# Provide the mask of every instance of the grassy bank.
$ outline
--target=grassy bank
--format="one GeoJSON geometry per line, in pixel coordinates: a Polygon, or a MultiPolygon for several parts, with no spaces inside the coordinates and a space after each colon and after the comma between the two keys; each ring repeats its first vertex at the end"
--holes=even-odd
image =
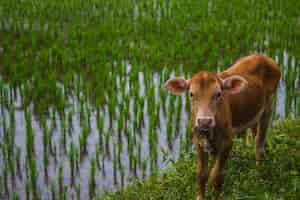
{"type": "MultiPolygon", "coordinates": [[[[262,167],[258,169],[255,165],[253,144],[251,139],[246,148],[244,148],[240,139],[236,139],[230,160],[228,164],[227,176],[225,182],[225,191],[226,199],[241,199],[292,200],[300,199],[300,118],[293,120],[287,120],[281,121],[270,129],[267,142],[267,159],[262,167]]],[[[118,192],[106,194],[104,199],[108,200],[115,199],[126,199],[130,200],[139,199],[170,199],[174,200],[193,199],[196,193],[195,174],[195,155],[192,153],[183,156],[171,166],[163,171],[160,175],[151,177],[144,181],[139,179],[133,184],[118,192]]],[[[210,186],[208,194],[210,195],[210,186]]]]}

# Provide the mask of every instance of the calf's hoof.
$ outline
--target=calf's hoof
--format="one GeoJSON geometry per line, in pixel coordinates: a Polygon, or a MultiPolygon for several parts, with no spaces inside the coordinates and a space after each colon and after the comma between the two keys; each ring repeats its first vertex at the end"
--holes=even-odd
{"type": "Polygon", "coordinates": [[[224,200],[224,192],[221,192],[221,193],[212,197],[212,200],[224,200]]]}
{"type": "Polygon", "coordinates": [[[224,200],[224,198],[222,197],[212,197],[212,200],[224,200]]]}
{"type": "Polygon", "coordinates": [[[256,160],[256,167],[260,168],[261,167],[263,166],[263,160],[256,160]]]}
{"type": "Polygon", "coordinates": [[[197,200],[204,200],[204,198],[199,195],[198,195],[196,199],[197,200]]]}

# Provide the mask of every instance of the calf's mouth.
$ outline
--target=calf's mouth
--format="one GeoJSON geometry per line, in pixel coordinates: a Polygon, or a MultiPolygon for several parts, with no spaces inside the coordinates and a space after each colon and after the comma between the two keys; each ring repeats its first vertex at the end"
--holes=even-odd
{"type": "Polygon", "coordinates": [[[214,153],[214,149],[212,143],[213,137],[213,133],[212,129],[199,130],[197,127],[195,130],[198,137],[199,144],[201,148],[202,148],[204,152],[206,152],[210,154],[214,153]]]}

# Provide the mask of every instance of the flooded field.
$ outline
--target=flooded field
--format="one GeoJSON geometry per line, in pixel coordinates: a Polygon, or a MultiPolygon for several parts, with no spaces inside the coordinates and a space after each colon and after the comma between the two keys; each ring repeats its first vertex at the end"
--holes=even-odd
{"type": "Polygon", "coordinates": [[[299,90],[300,86],[300,21],[298,1],[263,3],[233,1],[229,3],[220,0],[195,2],[191,1],[132,1],[128,0],[114,1],[83,1],[79,0],[67,1],[47,0],[34,3],[30,1],[5,1],[0,3],[0,161],[0,199],[90,199],[106,190],[118,189],[129,183],[132,178],[143,178],[153,173],[157,173],[177,158],[192,150],[189,122],[190,100],[188,95],[177,97],[169,95],[163,87],[165,81],[172,76],[189,76],[200,70],[209,70],[217,72],[225,69],[241,56],[253,53],[264,53],[274,58],[282,70],[283,74],[278,91],[273,119],[275,124],[277,119],[297,116],[300,112],[299,90]],[[253,8],[254,12],[249,12],[249,7],[253,8]]]}

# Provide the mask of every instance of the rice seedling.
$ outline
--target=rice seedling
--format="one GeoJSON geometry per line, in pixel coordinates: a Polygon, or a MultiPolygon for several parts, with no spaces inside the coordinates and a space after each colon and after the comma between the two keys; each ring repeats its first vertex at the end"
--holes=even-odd
{"type": "Polygon", "coordinates": [[[81,199],[81,186],[79,183],[76,187],[76,193],[77,199],[81,199]]]}
{"type": "Polygon", "coordinates": [[[64,174],[62,173],[64,173],[62,165],[60,165],[58,169],[57,180],[58,187],[59,199],[63,199],[64,193],[64,187],[63,180],[64,174]]]}
{"type": "Polygon", "coordinates": [[[117,184],[117,168],[118,160],[117,159],[116,148],[114,148],[113,151],[113,174],[114,184],[117,184]]]}
{"type": "Polygon", "coordinates": [[[93,198],[95,194],[96,182],[95,178],[96,172],[96,166],[95,159],[92,159],[90,165],[90,169],[89,184],[89,196],[91,200],[93,198]]]}
{"type": "Polygon", "coordinates": [[[70,145],[69,156],[70,167],[71,179],[71,184],[73,185],[75,181],[75,177],[76,163],[76,159],[77,151],[75,146],[73,142],[72,141],[70,145]]]}
{"type": "Polygon", "coordinates": [[[34,157],[30,157],[32,158],[28,158],[29,177],[29,187],[32,192],[32,194],[35,198],[39,199],[38,189],[37,180],[39,173],[38,175],[38,170],[36,165],[37,165],[35,160],[34,157]]]}
{"type": "Polygon", "coordinates": [[[79,136],[80,150],[81,154],[86,154],[87,152],[87,141],[89,133],[89,130],[87,126],[84,126],[82,130],[82,132],[79,136]]]}
{"type": "Polygon", "coordinates": [[[3,173],[3,177],[2,175],[3,181],[3,189],[4,195],[9,195],[8,182],[8,170],[7,166],[4,166],[3,173]]]}
{"type": "Polygon", "coordinates": [[[30,184],[28,181],[25,186],[26,194],[26,199],[30,199],[30,195],[31,197],[30,192],[30,184]]]}
{"type": "Polygon", "coordinates": [[[62,142],[60,142],[64,152],[65,154],[67,150],[66,151],[67,147],[66,148],[67,143],[67,137],[66,133],[67,134],[65,118],[62,116],[60,120],[61,128],[61,137],[60,141],[62,142]]]}
{"type": "Polygon", "coordinates": [[[51,199],[56,199],[57,197],[56,193],[57,194],[56,192],[55,183],[52,183],[51,186],[51,199]]]}
{"type": "Polygon", "coordinates": [[[14,192],[13,195],[13,200],[19,200],[20,198],[19,193],[18,192],[14,192]]]}
{"type": "Polygon", "coordinates": [[[18,176],[21,180],[22,179],[21,166],[21,151],[20,147],[17,147],[16,149],[15,160],[17,171],[18,176]]]}

